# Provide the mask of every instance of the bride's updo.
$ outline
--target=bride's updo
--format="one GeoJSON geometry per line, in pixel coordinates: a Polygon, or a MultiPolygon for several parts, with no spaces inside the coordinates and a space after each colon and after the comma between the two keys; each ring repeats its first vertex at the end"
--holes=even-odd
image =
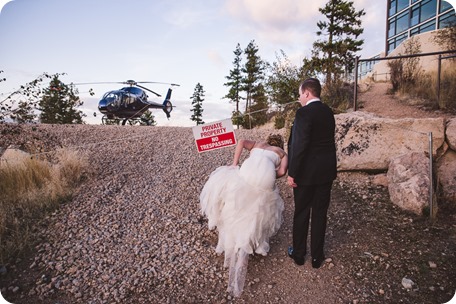
{"type": "Polygon", "coordinates": [[[267,140],[266,140],[269,145],[274,146],[281,147],[279,148],[284,149],[284,141],[282,136],[278,134],[272,134],[268,136],[267,140]]]}

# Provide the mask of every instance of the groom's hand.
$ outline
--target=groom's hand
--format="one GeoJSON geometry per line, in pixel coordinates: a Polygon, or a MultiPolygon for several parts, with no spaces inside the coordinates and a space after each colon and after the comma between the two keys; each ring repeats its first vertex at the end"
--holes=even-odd
{"type": "Polygon", "coordinates": [[[293,177],[288,176],[287,179],[287,181],[288,185],[294,188],[295,187],[297,187],[297,184],[295,182],[293,177]]]}

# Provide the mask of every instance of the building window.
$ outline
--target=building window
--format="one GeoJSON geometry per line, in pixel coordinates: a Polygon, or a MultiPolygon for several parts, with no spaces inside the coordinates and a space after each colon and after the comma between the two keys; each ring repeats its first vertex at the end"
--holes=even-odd
{"type": "Polygon", "coordinates": [[[448,1],[438,0],[389,0],[387,28],[387,54],[399,46],[405,39],[414,35],[419,34],[438,29],[447,27],[451,25],[456,25],[456,19],[455,10],[448,1]]]}
{"type": "Polygon", "coordinates": [[[397,17],[396,28],[396,33],[398,34],[408,29],[409,27],[409,15],[408,11],[401,14],[397,17]]]}
{"type": "Polygon", "coordinates": [[[395,28],[396,30],[396,22],[394,21],[390,21],[388,27],[389,27],[388,32],[388,38],[393,37],[396,33],[395,28]]]}
{"type": "Polygon", "coordinates": [[[420,18],[420,22],[423,22],[431,18],[436,16],[437,7],[437,3],[436,0],[431,0],[421,4],[421,11],[420,18]]]}
{"type": "Polygon", "coordinates": [[[410,26],[414,26],[426,21],[427,20],[436,16],[436,4],[437,6],[436,0],[427,0],[429,1],[424,1],[413,6],[412,8],[410,20],[410,26]]]}
{"type": "Polygon", "coordinates": [[[431,21],[421,25],[411,30],[410,35],[411,36],[415,36],[413,35],[420,34],[426,32],[431,31],[436,29],[436,24],[435,19],[431,21]]]}
{"type": "Polygon", "coordinates": [[[403,41],[407,39],[408,35],[407,33],[400,35],[388,41],[388,54],[400,45],[403,41]]]}
{"type": "Polygon", "coordinates": [[[397,10],[395,11],[399,12],[405,8],[409,6],[409,0],[397,0],[397,10]]]}
{"type": "Polygon", "coordinates": [[[446,13],[444,15],[440,16],[439,21],[438,28],[441,29],[447,27],[456,25],[456,18],[455,11],[453,10],[446,13]]]}
{"type": "Polygon", "coordinates": [[[452,8],[452,5],[446,1],[440,1],[440,8],[439,12],[441,13],[447,10],[448,9],[452,8]]]}
{"type": "Polygon", "coordinates": [[[396,12],[396,0],[391,0],[390,3],[389,11],[389,15],[387,16],[393,16],[396,12]]]}
{"type": "Polygon", "coordinates": [[[406,11],[393,18],[389,21],[388,28],[388,38],[390,38],[396,35],[401,33],[409,28],[409,13],[410,12],[406,11]]]}
{"type": "Polygon", "coordinates": [[[389,17],[392,16],[401,11],[409,6],[409,0],[391,0],[389,4],[389,17]]]}
{"type": "Polygon", "coordinates": [[[407,36],[409,35],[406,34],[402,35],[396,38],[396,48],[404,41],[409,37],[407,36]]]}
{"type": "Polygon", "coordinates": [[[410,21],[410,25],[413,26],[419,24],[420,11],[420,7],[419,7],[412,9],[410,21]]]}

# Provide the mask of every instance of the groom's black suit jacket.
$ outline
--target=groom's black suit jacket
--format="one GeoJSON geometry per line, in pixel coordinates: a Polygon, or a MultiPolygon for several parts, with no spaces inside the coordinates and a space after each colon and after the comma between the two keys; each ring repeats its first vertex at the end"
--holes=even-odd
{"type": "Polygon", "coordinates": [[[332,181],[336,178],[337,172],[336,148],[334,139],[335,131],[335,120],[332,110],[326,105],[320,101],[314,101],[307,105],[300,108],[297,112],[288,143],[289,164],[288,169],[288,175],[294,178],[297,185],[317,185],[327,183],[332,181]]]}

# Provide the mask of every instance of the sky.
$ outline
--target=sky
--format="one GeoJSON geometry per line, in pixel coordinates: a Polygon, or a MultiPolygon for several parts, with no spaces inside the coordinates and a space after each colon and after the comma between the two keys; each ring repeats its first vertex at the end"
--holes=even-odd
{"type": "MultiPolygon", "coordinates": [[[[0,100],[23,85],[35,79],[43,73],[66,73],[60,79],[65,83],[106,82],[121,82],[131,79],[137,81],[151,81],[181,84],[174,88],[171,100],[175,107],[168,121],[162,110],[152,110],[159,126],[194,126],[196,122],[190,121],[192,96],[197,82],[203,86],[205,93],[203,104],[203,120],[207,123],[229,118],[236,105],[223,98],[228,92],[225,78],[233,67],[234,51],[238,42],[243,50],[253,39],[263,60],[273,64],[279,51],[284,51],[288,58],[297,65],[310,54],[313,42],[318,39],[316,35],[318,21],[325,18],[317,9],[325,6],[328,0],[174,0],[0,0],[0,62],[1,78],[7,78],[0,85],[0,100]]],[[[362,18],[364,46],[359,54],[363,59],[375,56],[385,49],[386,0],[353,0],[356,11],[363,9],[367,13],[362,18]]],[[[101,124],[101,116],[96,107],[104,92],[121,88],[121,84],[102,85],[78,86],[79,96],[85,104],[79,108],[88,116],[83,119],[88,123],[101,124]],[[88,92],[91,87],[96,95],[91,97],[88,92]]],[[[144,85],[165,96],[169,86],[161,84],[144,85]]],[[[162,103],[163,99],[149,94],[149,100],[162,103]]]]}

